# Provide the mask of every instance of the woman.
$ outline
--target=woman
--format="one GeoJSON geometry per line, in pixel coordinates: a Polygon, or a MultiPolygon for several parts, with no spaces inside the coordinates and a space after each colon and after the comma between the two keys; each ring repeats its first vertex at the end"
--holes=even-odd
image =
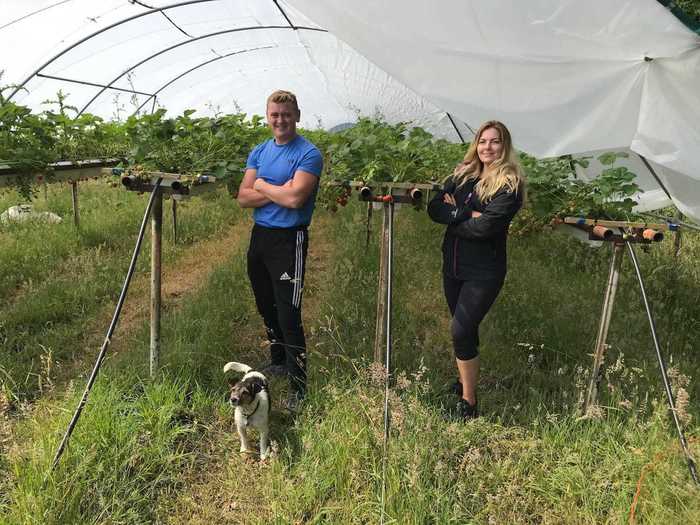
{"type": "Polygon", "coordinates": [[[495,300],[503,284],[506,273],[506,241],[509,224],[523,203],[524,181],[521,168],[508,129],[499,121],[487,121],[480,127],[464,158],[447,180],[444,189],[429,202],[428,213],[433,220],[447,226],[443,244],[443,281],[445,294],[452,318],[451,332],[459,377],[454,390],[460,397],[457,407],[460,417],[466,420],[478,416],[476,387],[479,373],[478,326],[495,300]]]}

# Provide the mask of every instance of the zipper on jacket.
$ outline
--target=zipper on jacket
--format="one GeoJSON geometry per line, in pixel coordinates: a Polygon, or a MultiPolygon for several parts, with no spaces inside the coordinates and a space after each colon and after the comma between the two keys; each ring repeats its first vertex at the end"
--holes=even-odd
{"type": "Polygon", "coordinates": [[[454,276],[456,279],[457,275],[457,252],[458,238],[455,236],[453,247],[453,270],[454,276]]]}
{"type": "MultiPolygon", "coordinates": [[[[459,237],[455,236],[453,247],[453,272],[455,279],[457,276],[457,256],[458,238],[459,237]]],[[[464,204],[460,207],[458,207],[459,212],[465,206],[467,206],[472,196],[472,192],[470,192],[466,198],[464,204]]]]}

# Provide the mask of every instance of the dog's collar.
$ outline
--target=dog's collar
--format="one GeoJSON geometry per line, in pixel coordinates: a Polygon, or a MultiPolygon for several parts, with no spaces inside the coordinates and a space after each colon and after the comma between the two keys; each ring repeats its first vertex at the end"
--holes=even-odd
{"type": "Polygon", "coordinates": [[[243,414],[246,418],[250,418],[251,417],[255,414],[259,407],[260,402],[260,398],[258,398],[257,401],[256,405],[253,411],[249,413],[246,413],[241,407],[241,410],[243,414]]]}

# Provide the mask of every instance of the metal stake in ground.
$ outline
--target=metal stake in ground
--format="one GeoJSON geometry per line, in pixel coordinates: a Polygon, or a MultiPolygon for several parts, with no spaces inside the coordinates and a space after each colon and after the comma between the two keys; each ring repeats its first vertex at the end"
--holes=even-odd
{"type": "Polygon", "coordinates": [[[105,356],[120,315],[121,311],[136,265],[147,223],[162,180],[162,178],[158,178],[155,184],[146,208],[125,280],[112,320],[83,394],[60,444],[56,452],[52,465],[52,470],[55,469],[60,459],[81,414],[105,356]]]}
{"type": "Polygon", "coordinates": [[[625,241],[638,279],[643,300],[647,315],[663,381],[668,403],[677,431],[682,449],[685,455],[690,473],[693,480],[700,485],[695,464],[690,452],[676,412],[673,394],[668,379],[665,362],[661,353],[651,309],[646,294],[640,268],[633,247],[629,241],[625,241]]]}
{"type": "Polygon", "coordinates": [[[385,224],[387,231],[386,276],[386,308],[385,312],[386,322],[385,327],[386,343],[385,366],[385,386],[384,409],[384,426],[382,468],[382,479],[381,512],[380,522],[383,525],[385,516],[386,494],[386,473],[388,457],[388,443],[390,428],[390,418],[389,395],[391,376],[391,362],[392,340],[391,330],[392,306],[392,273],[393,251],[393,234],[394,202],[393,199],[383,205],[388,218],[385,224]]]}

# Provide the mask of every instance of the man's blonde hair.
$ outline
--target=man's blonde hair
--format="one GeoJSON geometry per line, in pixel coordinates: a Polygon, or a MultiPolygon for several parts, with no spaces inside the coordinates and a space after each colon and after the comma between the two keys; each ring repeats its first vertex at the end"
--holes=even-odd
{"type": "Polygon", "coordinates": [[[272,102],[277,104],[288,103],[292,104],[297,112],[299,111],[296,95],[288,91],[282,90],[275,90],[267,99],[266,105],[272,102]]]}

